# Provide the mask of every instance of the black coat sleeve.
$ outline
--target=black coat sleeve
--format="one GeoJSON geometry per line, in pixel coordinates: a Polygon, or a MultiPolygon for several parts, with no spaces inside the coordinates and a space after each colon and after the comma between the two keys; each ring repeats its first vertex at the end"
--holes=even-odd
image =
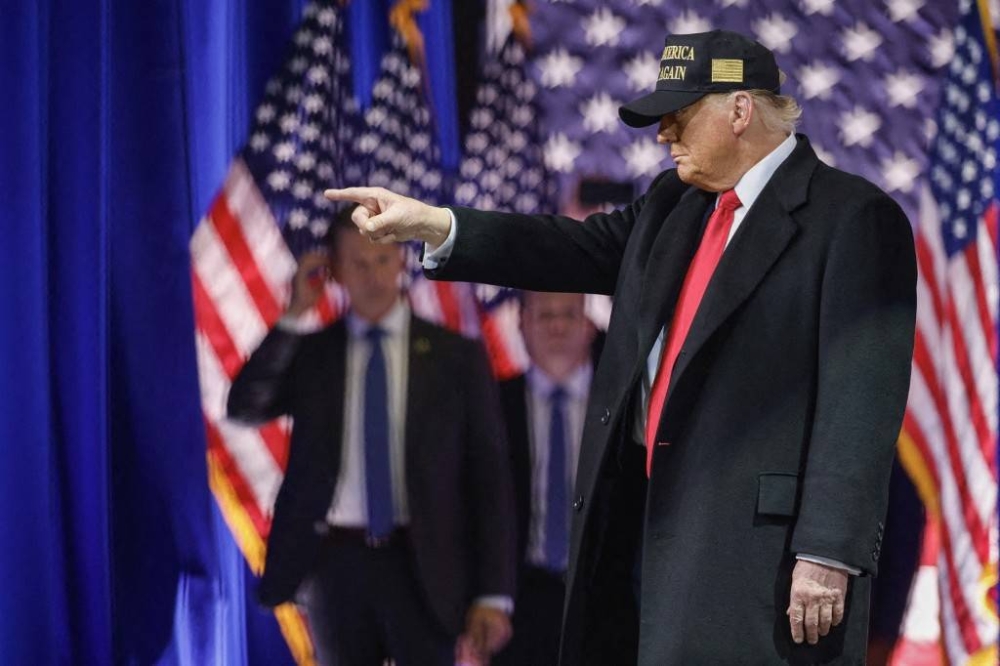
{"type": "Polygon", "coordinates": [[[234,380],[227,399],[227,414],[230,419],[249,424],[263,423],[290,412],[295,359],[302,343],[302,336],[273,328],[246,362],[234,380]]]}
{"type": "Polygon", "coordinates": [[[558,215],[531,215],[482,211],[458,207],[454,208],[457,224],[455,244],[451,254],[438,268],[427,272],[428,278],[476,282],[540,291],[574,292],[611,294],[614,290],[626,244],[650,193],[662,183],[677,186],[678,190],[686,187],[675,178],[667,178],[674,171],[667,171],[656,178],[647,192],[628,206],[610,213],[594,214],[581,221],[558,215]]]}
{"type": "Polygon", "coordinates": [[[872,574],[876,571],[886,509],[889,474],[907,400],[916,317],[916,262],[911,228],[904,214],[890,198],[879,192],[867,197],[833,232],[825,267],[820,302],[818,380],[814,423],[809,441],[800,510],[791,545],[793,552],[829,557],[872,574]]]}

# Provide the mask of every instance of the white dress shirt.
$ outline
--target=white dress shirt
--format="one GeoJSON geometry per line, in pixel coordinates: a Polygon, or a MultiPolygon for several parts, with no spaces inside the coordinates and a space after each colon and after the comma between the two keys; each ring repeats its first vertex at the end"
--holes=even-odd
{"type": "MultiPolygon", "coordinates": [[[[365,375],[373,347],[365,335],[373,325],[349,311],[346,318],[348,336],[347,343],[343,425],[340,472],[327,519],[328,524],[341,527],[364,528],[368,523],[367,494],[365,481],[364,430],[364,417],[365,375]]],[[[409,343],[410,310],[405,300],[401,299],[376,325],[384,332],[380,342],[385,360],[388,387],[389,439],[394,521],[397,526],[406,526],[409,521],[406,490],[405,465],[405,433],[409,343]]]]}
{"type": "MultiPolygon", "coordinates": [[[[539,567],[546,566],[545,549],[545,523],[547,510],[547,483],[550,445],[549,441],[552,395],[556,382],[537,366],[531,366],[526,375],[526,399],[531,471],[531,509],[526,550],[526,560],[539,567]]],[[[588,396],[593,373],[592,364],[588,362],[578,368],[560,385],[566,392],[564,404],[567,441],[567,496],[571,495],[575,480],[588,396]]]]}

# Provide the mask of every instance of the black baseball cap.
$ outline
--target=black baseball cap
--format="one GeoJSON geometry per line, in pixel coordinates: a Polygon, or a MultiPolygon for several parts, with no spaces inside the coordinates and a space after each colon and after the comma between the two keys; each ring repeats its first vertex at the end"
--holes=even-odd
{"type": "Polygon", "coordinates": [[[760,89],[780,93],[780,73],[772,52],[754,40],[735,32],[714,29],[710,32],[670,35],[666,38],[656,85],[653,91],[620,107],[619,115],[626,124],[633,127],[645,127],[658,122],[663,115],[676,111],[695,102],[707,94],[739,90],[760,89]]]}

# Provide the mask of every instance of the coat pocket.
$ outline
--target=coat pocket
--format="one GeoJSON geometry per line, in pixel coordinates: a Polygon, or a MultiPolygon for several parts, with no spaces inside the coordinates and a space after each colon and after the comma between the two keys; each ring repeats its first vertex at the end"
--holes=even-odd
{"type": "Polygon", "coordinates": [[[760,473],[759,478],[759,485],[757,503],[757,514],[764,515],[794,517],[797,513],[797,495],[799,479],[798,474],[784,473],[760,473]]]}

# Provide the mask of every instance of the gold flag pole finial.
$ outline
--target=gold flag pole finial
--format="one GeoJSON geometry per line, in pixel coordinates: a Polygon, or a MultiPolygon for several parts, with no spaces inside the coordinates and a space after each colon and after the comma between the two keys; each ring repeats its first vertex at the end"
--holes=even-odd
{"type": "Polygon", "coordinates": [[[530,50],[532,43],[532,36],[529,15],[532,11],[528,6],[526,2],[519,1],[512,4],[509,9],[512,21],[512,31],[515,37],[525,50],[530,50]]]}
{"type": "Polygon", "coordinates": [[[425,61],[424,39],[415,18],[416,13],[425,11],[429,8],[430,0],[399,0],[390,11],[389,17],[390,23],[400,34],[405,41],[411,62],[418,67],[423,68],[425,61]]]}

